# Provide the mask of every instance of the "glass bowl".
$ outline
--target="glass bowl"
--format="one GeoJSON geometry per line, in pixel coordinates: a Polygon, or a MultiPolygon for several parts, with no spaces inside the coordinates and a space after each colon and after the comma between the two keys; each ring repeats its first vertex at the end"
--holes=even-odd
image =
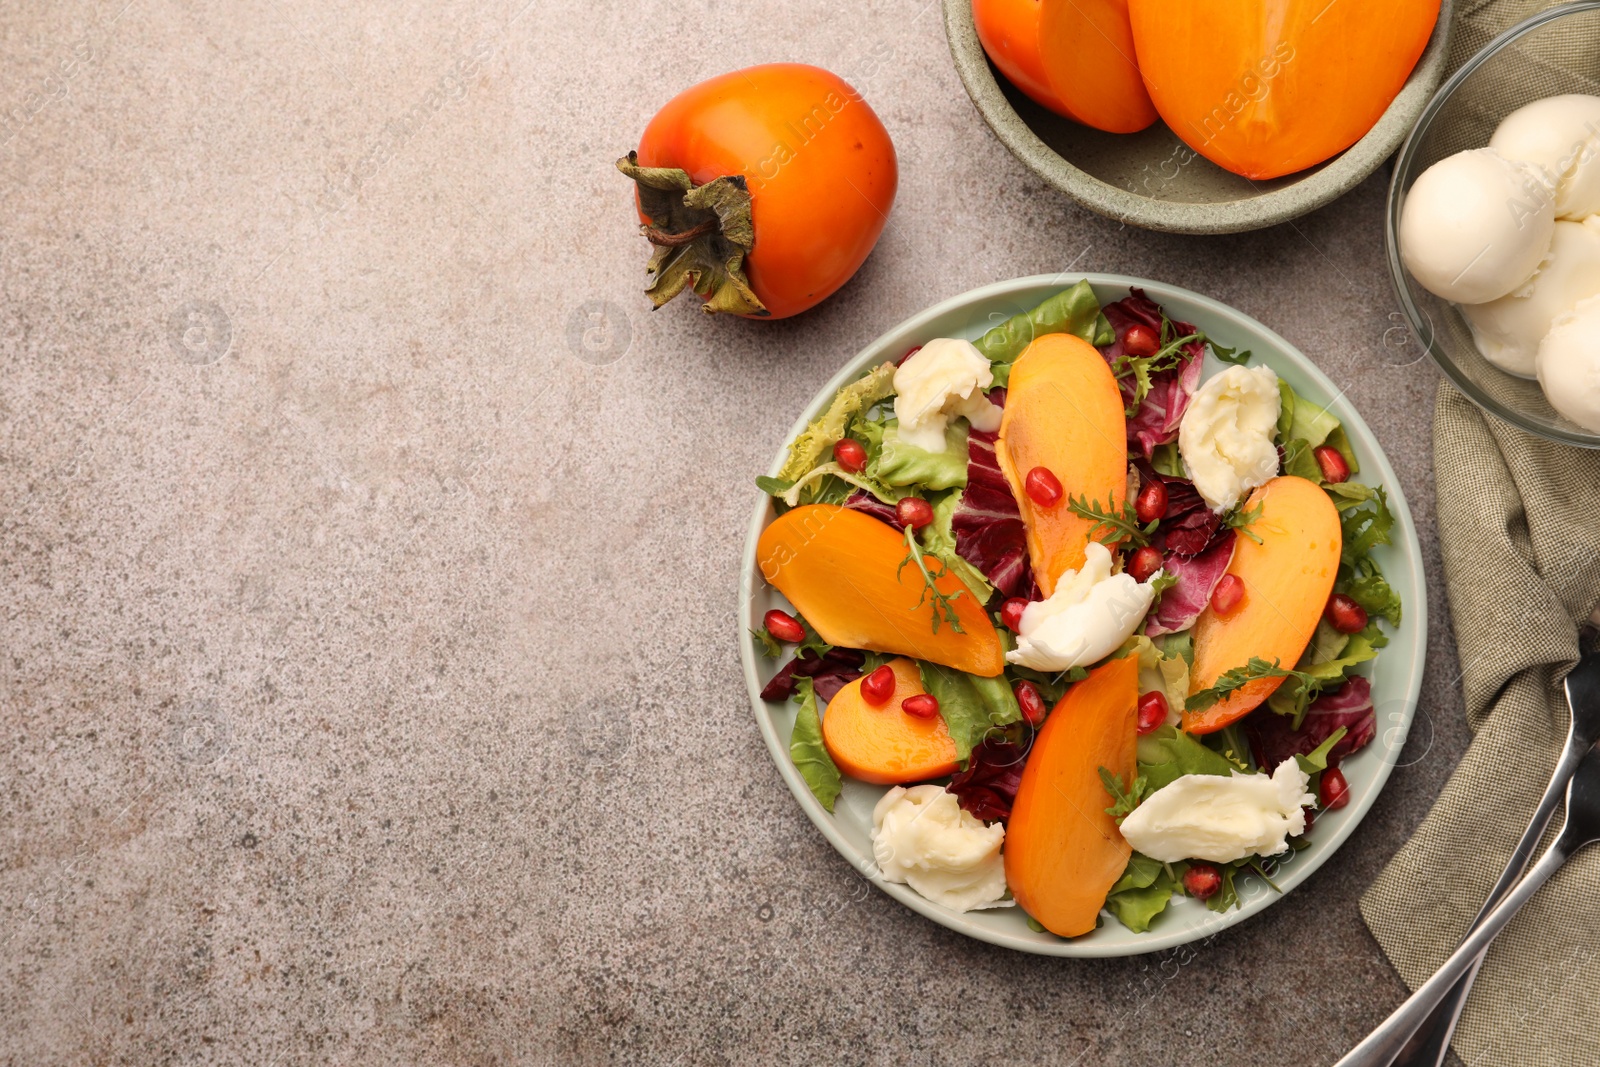
{"type": "Polygon", "coordinates": [[[1534,434],[1580,447],[1600,448],[1600,434],[1583,429],[1561,415],[1548,403],[1537,381],[1521,379],[1499,369],[1478,353],[1467,322],[1456,306],[1424,289],[1403,266],[1398,252],[1398,222],[1408,189],[1419,175],[1438,160],[1465,149],[1485,147],[1499,122],[1518,107],[1548,96],[1569,93],[1600,95],[1600,0],[1590,0],[1547,9],[1522,21],[1495,38],[1449,78],[1426,107],[1398,153],[1387,204],[1386,227],[1387,257],[1395,290],[1412,333],[1452,382],[1488,413],[1534,434]]]}

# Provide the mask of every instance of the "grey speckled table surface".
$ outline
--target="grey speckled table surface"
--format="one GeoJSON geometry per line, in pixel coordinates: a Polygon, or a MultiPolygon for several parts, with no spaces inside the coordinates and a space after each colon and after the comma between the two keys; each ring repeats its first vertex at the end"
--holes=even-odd
{"type": "Polygon", "coordinates": [[[322,4],[299,0],[70,0],[8,5],[0,26],[0,565],[0,1062],[87,1063],[1328,1063],[1390,1011],[1403,990],[1359,920],[1355,899],[1425,813],[1467,740],[1438,568],[1429,446],[1435,371],[1398,341],[1379,228],[1386,175],[1293,225],[1229,238],[1179,238],[1120,228],[1046,191],[984,129],[954,76],[935,5],[919,0],[819,3],[536,3],[322,4]],[[870,889],[808,824],[765,755],[743,689],[735,644],[738,558],[754,487],[798,408],[841,361],[898,319],[974,285],[1069,267],[1156,277],[1229,302],[1285,334],[1345,388],[1386,446],[1415,510],[1434,591],[1430,660],[1416,730],[1386,793],[1338,859],[1268,912],[1198,950],[1106,963],[1030,958],[959,938],[870,889]],[[712,322],[687,305],[649,313],[628,187],[612,166],[666,96],[698,79],[761,60],[809,60],[847,73],[874,49],[893,57],[861,86],[898,143],[903,179],[890,228],[856,280],[818,310],[786,323],[712,322]],[[609,316],[599,352],[574,339],[596,306],[609,316]]]}

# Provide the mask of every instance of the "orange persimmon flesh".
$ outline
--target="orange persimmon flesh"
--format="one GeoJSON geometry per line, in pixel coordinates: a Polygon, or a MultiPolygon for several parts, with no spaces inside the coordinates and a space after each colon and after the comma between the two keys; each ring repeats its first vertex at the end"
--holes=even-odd
{"type": "Polygon", "coordinates": [[[1052,933],[1069,938],[1092,931],[1110,888],[1123,874],[1132,851],[1106,809],[1114,803],[1098,774],[1102,766],[1126,785],[1136,771],[1138,658],[1132,655],[1108,662],[1071,687],[1046,720],[1031,749],[1008,823],[1004,851],[1006,881],[1019,906],[1052,933]]]}
{"type": "Polygon", "coordinates": [[[1148,93],[1137,62],[1127,0],[1039,0],[1039,54],[1052,92],[1065,108],[1065,114],[1083,124],[1112,133],[1133,133],[1147,128],[1158,119],[1157,110],[1148,93]]]}
{"type": "MultiPolygon", "coordinates": [[[[1257,657],[1293,668],[1309,644],[1332,591],[1342,549],[1342,533],[1338,511],[1323,488],[1301,477],[1279,476],[1256,489],[1243,507],[1246,512],[1259,506],[1262,512],[1247,528],[1262,540],[1260,544],[1242,534],[1236,537],[1233,556],[1227,571],[1244,582],[1244,598],[1224,619],[1209,606],[1200,614],[1193,631],[1192,693],[1212,686],[1220,675],[1257,657]]],[[[1183,730],[1197,735],[1226,728],[1265,701],[1284,680],[1275,678],[1253,680],[1206,710],[1183,713],[1183,730]]]]}
{"type": "Polygon", "coordinates": [[[895,691],[883,705],[873,706],[861,694],[861,678],[846,685],[828,703],[822,720],[823,742],[839,769],[848,776],[869,783],[891,785],[923,781],[953,773],[958,767],[957,750],[942,716],[919,717],[902,710],[901,701],[923,693],[918,665],[911,659],[897,658],[888,664],[896,679],[895,691]]]}
{"type": "MultiPolygon", "coordinates": [[[[909,561],[905,540],[886,524],[860,512],[835,505],[816,504],[793,508],[770,523],[758,539],[757,558],[763,578],[785,595],[826,642],[836,645],[903,655],[986,677],[999,676],[1004,666],[1002,642],[981,603],[952,572],[936,580],[936,589],[950,597],[961,631],[942,620],[934,630],[935,605],[918,568],[909,561]]],[[[943,566],[935,556],[921,557],[930,574],[938,574],[943,566]]]]}
{"type": "Polygon", "coordinates": [[[1129,0],[1129,13],[1138,63],[1151,99],[1168,126],[1190,147],[1219,166],[1255,181],[1297,172],[1334,156],[1367,134],[1396,96],[1425,48],[1439,14],[1440,0],[1234,0],[1228,3],[1196,3],[1192,0],[1129,0]]]}
{"type": "Polygon", "coordinates": [[[1093,521],[1072,514],[1067,501],[1074,496],[1111,511],[1120,508],[1127,491],[1126,417],[1121,392],[1105,358],[1089,343],[1071,334],[1048,334],[1033,341],[1016,360],[1011,370],[995,456],[1015,497],[1024,522],[1035,579],[1047,597],[1063,573],[1082,567],[1093,521]],[[1062,497],[1050,507],[1038,507],[1028,495],[1023,484],[1029,471],[1041,465],[1053,473],[1062,485],[1062,497]]]}
{"type": "Polygon", "coordinates": [[[975,31],[987,55],[1008,81],[1037,103],[1059,114],[1073,117],[1052,90],[1041,53],[1039,32],[1041,0],[972,0],[972,12],[975,31]]]}

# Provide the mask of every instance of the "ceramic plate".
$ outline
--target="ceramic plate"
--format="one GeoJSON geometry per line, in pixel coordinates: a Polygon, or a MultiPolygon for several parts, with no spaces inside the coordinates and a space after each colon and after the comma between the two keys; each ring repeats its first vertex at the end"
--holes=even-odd
{"type": "MultiPolygon", "coordinates": [[[[1292,891],[1333,855],[1369,810],[1396,762],[1408,732],[1420,690],[1426,634],[1426,594],[1415,528],[1397,477],[1371,431],[1330,380],[1306,356],[1255,319],[1196,293],[1156,282],[1115,275],[1034,276],[995,284],[947,300],[891,329],[850,360],[815,396],[785,437],[785,445],[825,408],[838,389],[872,365],[899,359],[909,348],[939,336],[975,339],[992,326],[1086,277],[1104,306],[1127,295],[1130,286],[1140,287],[1175,319],[1192,322],[1220,345],[1253,351],[1252,366],[1269,365],[1305,399],[1326,405],[1343,423],[1363,470],[1355,480],[1385,485],[1396,521],[1395,544],[1378,548],[1375,555],[1404,604],[1404,619],[1369,670],[1379,729],[1371,745],[1342,764],[1352,795],[1344,809],[1319,815],[1308,848],[1282,859],[1274,881],[1284,894],[1292,891]]],[[[884,883],[873,860],[870,838],[872,808],[885,789],[847,779],[832,815],[816,800],[793,765],[787,749],[797,705],[762,702],[759,692],[784,661],[763,658],[749,634],[771,607],[793,608],[761,579],[755,560],[757,539],[775,512],[763,495],[751,519],[741,567],[742,604],[738,635],[750,700],[768,750],[798,803],[827,839],[865,877],[910,908],[943,925],[974,938],[1022,951],[1061,956],[1122,956],[1172,948],[1207,936],[1256,915],[1281,895],[1252,873],[1239,879],[1240,908],[1216,914],[1194,899],[1178,896],[1147,933],[1134,934],[1106,913],[1098,930],[1070,941],[1029,929],[1026,915],[1018,907],[957,913],[930,902],[905,885],[884,883]]],[[[1216,374],[1221,366],[1208,353],[1203,378],[1216,374]]],[[[784,457],[781,450],[766,473],[776,475],[784,457]]]]}

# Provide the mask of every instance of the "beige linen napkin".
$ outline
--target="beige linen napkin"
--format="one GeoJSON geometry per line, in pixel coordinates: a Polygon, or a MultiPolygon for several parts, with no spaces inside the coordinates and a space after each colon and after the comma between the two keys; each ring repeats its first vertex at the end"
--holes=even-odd
{"type": "MultiPolygon", "coordinates": [[[[1448,383],[1440,383],[1435,416],[1435,460],[1439,529],[1446,582],[1457,637],[1467,717],[1476,738],[1418,831],[1364,895],[1361,914],[1393,964],[1412,989],[1424,982],[1456,947],[1502,869],[1536,804],[1566,734],[1568,714],[1559,682],[1580,656],[1580,645],[1600,603],[1600,454],[1535,438],[1485,414],[1448,383]]],[[[1540,890],[1489,951],[1454,1038],[1454,1049],[1469,1066],[1600,1065],[1600,848],[1583,851],[1540,890]]]]}

